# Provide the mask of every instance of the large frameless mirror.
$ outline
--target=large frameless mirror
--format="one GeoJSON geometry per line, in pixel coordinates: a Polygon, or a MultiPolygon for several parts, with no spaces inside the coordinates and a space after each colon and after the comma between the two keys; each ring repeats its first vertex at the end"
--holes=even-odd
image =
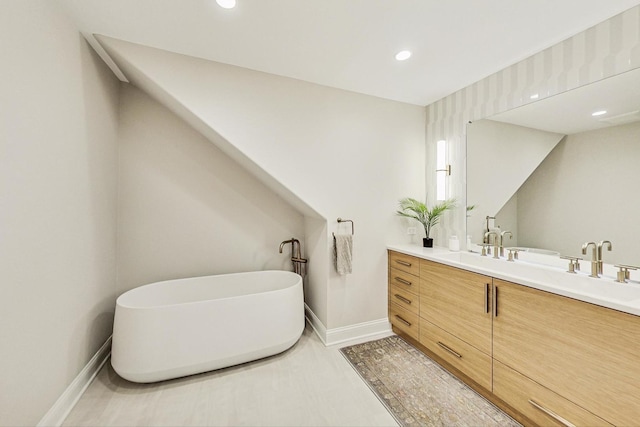
{"type": "Polygon", "coordinates": [[[640,265],[640,178],[640,69],[636,69],[469,124],[467,130],[467,206],[475,206],[468,212],[467,231],[473,244],[483,243],[487,231],[511,232],[512,237],[505,233],[504,246],[521,247],[537,253],[581,256],[581,245],[587,241],[611,240],[613,249],[604,255],[605,262],[640,265]]]}

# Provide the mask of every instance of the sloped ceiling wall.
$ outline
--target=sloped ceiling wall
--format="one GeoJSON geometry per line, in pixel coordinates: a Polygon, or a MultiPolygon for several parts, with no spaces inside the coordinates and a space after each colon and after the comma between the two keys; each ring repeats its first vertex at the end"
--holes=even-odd
{"type": "Polygon", "coordinates": [[[307,303],[327,328],[336,328],[386,318],[386,243],[407,241],[403,223],[394,214],[399,199],[405,196],[424,198],[424,146],[425,108],[378,98],[168,52],[102,36],[95,36],[131,83],[149,94],[194,127],[308,218],[305,234],[315,241],[306,241],[310,284],[307,303]],[[353,275],[338,276],[332,266],[332,232],[346,232],[336,221],[338,217],[353,219],[356,226],[353,275]]]}

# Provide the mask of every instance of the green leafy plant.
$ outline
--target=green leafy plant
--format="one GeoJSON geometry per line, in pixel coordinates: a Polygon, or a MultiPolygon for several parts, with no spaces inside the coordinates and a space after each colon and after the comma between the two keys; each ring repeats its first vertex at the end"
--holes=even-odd
{"type": "Polygon", "coordinates": [[[400,209],[396,213],[401,216],[415,219],[423,225],[426,234],[426,238],[430,238],[430,232],[432,227],[438,224],[443,214],[447,211],[456,207],[456,202],[454,198],[445,200],[429,209],[425,203],[412,198],[402,198],[399,203],[400,209]]]}

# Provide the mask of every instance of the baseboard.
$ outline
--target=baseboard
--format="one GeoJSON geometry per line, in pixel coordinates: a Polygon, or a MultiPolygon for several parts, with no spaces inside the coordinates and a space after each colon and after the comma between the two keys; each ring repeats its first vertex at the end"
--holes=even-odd
{"type": "Polygon", "coordinates": [[[110,336],[107,340],[76,377],[41,420],[37,425],[38,427],[61,426],[64,421],[77,402],[96,376],[110,355],[112,338],[110,336]]]}
{"type": "Polygon", "coordinates": [[[390,324],[387,318],[331,329],[327,329],[325,326],[305,303],[305,315],[310,324],[323,343],[327,346],[335,345],[355,340],[366,339],[373,339],[390,335],[392,333],[390,324]]]}
{"type": "Polygon", "coordinates": [[[315,314],[308,306],[305,302],[304,306],[305,312],[305,316],[308,322],[316,334],[325,345],[327,345],[326,340],[327,331],[325,326],[315,314]]]}
{"type": "Polygon", "coordinates": [[[381,338],[392,334],[391,325],[386,317],[385,318],[367,322],[327,330],[325,345],[329,346],[356,340],[381,338]]]}

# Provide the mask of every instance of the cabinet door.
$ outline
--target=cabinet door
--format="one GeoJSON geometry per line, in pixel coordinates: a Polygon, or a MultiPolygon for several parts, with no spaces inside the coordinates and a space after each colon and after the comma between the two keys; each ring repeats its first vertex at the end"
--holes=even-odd
{"type": "Polygon", "coordinates": [[[421,259],[420,268],[420,316],[430,322],[485,353],[491,356],[491,335],[492,325],[490,296],[492,279],[493,278],[421,259]]]}
{"type": "MultiPolygon", "coordinates": [[[[637,425],[640,421],[640,317],[526,287],[494,279],[497,315],[493,322],[493,358],[536,382],[615,425],[637,425]]],[[[603,279],[602,287],[608,285],[603,279]]]]}

